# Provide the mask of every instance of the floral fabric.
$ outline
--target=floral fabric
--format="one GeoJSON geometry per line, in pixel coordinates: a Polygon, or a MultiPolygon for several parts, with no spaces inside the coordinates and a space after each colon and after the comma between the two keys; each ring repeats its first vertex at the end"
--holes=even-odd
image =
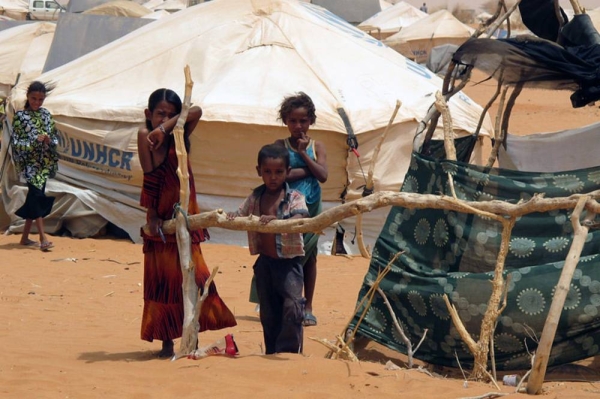
{"type": "MultiPolygon", "coordinates": [[[[453,324],[444,301],[445,294],[455,307],[467,330],[474,339],[478,339],[482,322],[492,290],[491,281],[494,275],[502,234],[502,227],[498,222],[484,217],[441,209],[414,209],[392,207],[373,251],[370,267],[359,295],[359,299],[365,295],[378,274],[398,252],[404,251],[394,262],[380,285],[392,305],[397,320],[391,314],[380,295],[376,296],[358,330],[361,334],[393,349],[406,353],[407,349],[403,339],[394,326],[398,321],[414,346],[425,334],[424,342],[414,356],[429,363],[454,367],[471,367],[474,359],[453,324]]],[[[509,249],[504,268],[504,278],[510,277],[507,289],[507,303],[498,320],[494,338],[495,363],[498,370],[523,370],[531,368],[531,353],[535,351],[544,326],[557,284],[573,239],[573,231],[570,220],[571,208],[543,213],[533,213],[520,217],[512,231],[509,249]]],[[[547,198],[584,194],[600,189],[600,167],[553,173],[535,173],[483,167],[457,162],[437,160],[414,153],[401,191],[407,192],[451,195],[447,174],[452,173],[456,195],[462,200],[477,201],[503,200],[513,204],[541,193],[547,198]]],[[[561,314],[548,366],[555,366],[598,355],[600,351],[600,229],[590,229],[561,314]]],[[[351,324],[357,325],[365,305],[356,312],[351,324]]]]}
{"type": "Polygon", "coordinates": [[[48,178],[55,177],[58,167],[58,155],[57,150],[58,138],[54,121],[49,111],[45,108],[41,108],[37,111],[23,110],[16,113],[13,123],[12,152],[13,157],[18,172],[24,177],[27,182],[40,189],[42,189],[48,178]],[[40,135],[50,135],[50,144],[45,144],[37,140],[40,135]]]}

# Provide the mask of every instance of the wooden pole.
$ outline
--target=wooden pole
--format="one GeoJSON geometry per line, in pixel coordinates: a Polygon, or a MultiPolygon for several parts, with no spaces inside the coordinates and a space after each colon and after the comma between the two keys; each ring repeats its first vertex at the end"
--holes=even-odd
{"type": "MultiPolygon", "coordinates": [[[[582,14],[583,12],[583,7],[580,5],[578,0],[570,0],[574,13],[575,14],[582,14]]],[[[555,0],[556,3],[558,3],[558,0],[555,0]]]]}
{"type": "MultiPolygon", "coordinates": [[[[227,221],[226,212],[220,209],[193,215],[188,218],[191,230],[210,227],[216,227],[232,230],[254,231],[266,233],[294,233],[317,232],[322,231],[332,224],[361,213],[367,213],[379,208],[390,206],[400,206],[412,209],[442,209],[471,214],[479,214],[489,218],[499,214],[510,217],[518,217],[531,213],[574,208],[582,194],[574,194],[568,197],[550,198],[545,198],[541,195],[534,195],[531,199],[515,204],[499,200],[485,201],[466,201],[443,195],[421,194],[402,192],[381,191],[365,197],[331,208],[312,218],[281,220],[274,220],[267,224],[262,224],[256,216],[235,218],[227,221]]],[[[600,214],[600,205],[595,200],[600,200],[600,189],[584,195],[590,196],[591,200],[586,202],[586,210],[600,214]]],[[[170,220],[163,223],[163,232],[170,234],[175,233],[175,222],[170,220]]],[[[149,225],[144,225],[143,230],[149,232],[149,225]]]]}
{"type": "Polygon", "coordinates": [[[368,173],[365,188],[366,191],[370,192],[374,191],[374,185],[373,178],[375,165],[377,161],[383,142],[384,142],[390,127],[391,127],[402,104],[401,101],[397,100],[393,113],[386,127],[383,132],[377,145],[374,151],[368,173]]]}
{"type": "MultiPolygon", "coordinates": [[[[572,278],[579,261],[584,244],[588,235],[589,227],[585,224],[580,224],[580,217],[585,205],[589,198],[584,196],[580,198],[570,218],[574,233],[573,240],[557,285],[540,340],[539,344],[534,356],[534,360],[531,374],[527,383],[526,389],[528,394],[536,394],[540,393],[544,379],[550,354],[561,314],[568,293],[570,288],[572,278]]],[[[585,221],[588,222],[594,219],[596,213],[588,212],[585,221]]]]}
{"type": "MultiPolygon", "coordinates": [[[[491,34],[487,36],[491,36],[492,33],[498,29],[503,22],[509,18],[511,14],[515,11],[519,4],[521,0],[517,0],[507,11],[502,17],[495,21],[495,23],[487,30],[491,34]]],[[[505,3],[503,7],[506,7],[505,3]]]]}
{"type": "MultiPolygon", "coordinates": [[[[393,113],[374,151],[369,169],[365,186],[365,192],[372,193],[374,190],[374,184],[373,180],[374,170],[382,145],[393,122],[402,103],[397,99],[393,113]]],[[[359,213],[356,217],[355,228],[356,226],[357,244],[362,257],[369,259],[372,256],[364,243],[364,238],[362,230],[362,213],[359,213]]]]}
{"type": "Polygon", "coordinates": [[[173,131],[178,161],[177,173],[180,185],[180,195],[175,220],[175,231],[183,279],[182,283],[184,312],[182,336],[178,352],[174,355],[173,360],[191,353],[197,347],[199,326],[198,317],[195,310],[198,297],[198,287],[195,280],[195,267],[191,255],[191,239],[188,227],[188,211],[190,191],[187,150],[184,141],[184,127],[191,104],[191,96],[193,85],[190,69],[186,64],[184,69],[185,77],[185,94],[181,112],[176,125],[173,131]]]}

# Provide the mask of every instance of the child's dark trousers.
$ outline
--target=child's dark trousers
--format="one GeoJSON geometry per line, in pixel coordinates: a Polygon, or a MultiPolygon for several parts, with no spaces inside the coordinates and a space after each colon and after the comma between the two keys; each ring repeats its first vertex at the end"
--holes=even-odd
{"type": "Polygon", "coordinates": [[[305,300],[302,295],[303,291],[303,268],[301,263],[302,257],[297,257],[289,259],[276,259],[260,254],[254,265],[254,271],[260,307],[260,318],[263,329],[266,354],[286,352],[293,353],[302,353],[303,343],[303,325],[302,327],[305,300]]]}

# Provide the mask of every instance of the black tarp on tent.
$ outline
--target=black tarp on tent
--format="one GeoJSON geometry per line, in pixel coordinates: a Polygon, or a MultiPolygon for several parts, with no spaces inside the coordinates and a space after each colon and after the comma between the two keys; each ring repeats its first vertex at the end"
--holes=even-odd
{"type": "Polygon", "coordinates": [[[347,0],[312,0],[311,3],[322,7],[339,17],[352,24],[357,25],[381,11],[382,11],[380,0],[356,0],[351,2],[347,0]]]}
{"type": "Polygon", "coordinates": [[[569,90],[574,91],[571,97],[573,107],[581,107],[600,99],[600,35],[593,25],[590,17],[586,14],[576,15],[561,28],[559,23],[552,0],[525,0],[520,3],[523,20],[527,27],[538,36],[524,36],[511,39],[473,39],[461,46],[453,56],[454,63],[473,66],[486,72],[508,85],[522,84],[528,87],[535,87],[556,90],[569,90]],[[552,9],[548,6],[552,3],[552,9]]]}
{"type": "Polygon", "coordinates": [[[45,72],[65,64],[130,33],[143,26],[155,20],[149,19],[107,16],[103,15],[93,15],[69,13],[62,13],[59,17],[51,46],[42,72],[45,72]]]}

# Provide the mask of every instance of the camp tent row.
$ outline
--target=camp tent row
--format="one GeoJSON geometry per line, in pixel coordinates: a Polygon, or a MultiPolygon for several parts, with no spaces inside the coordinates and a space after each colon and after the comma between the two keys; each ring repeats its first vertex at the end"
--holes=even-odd
{"type": "MultiPolygon", "coordinates": [[[[441,88],[441,80],[426,69],[408,60],[323,8],[307,3],[288,0],[275,1],[216,0],[189,8],[151,23],[95,51],[42,75],[40,80],[55,82],[57,86],[44,104],[54,115],[60,133],[59,148],[61,160],[58,179],[50,180],[47,187],[49,195],[67,192],[81,201],[89,214],[94,213],[125,230],[133,240],[139,241],[139,228],[144,219],[144,210],[138,206],[142,175],[136,149],[137,130],[143,123],[143,111],[150,93],[159,87],[170,87],[182,94],[184,85],[183,67],[189,64],[195,84],[191,102],[203,106],[203,117],[192,137],[191,163],[202,210],[235,209],[260,181],[254,168],[259,147],[288,135],[287,130],[277,118],[277,110],[284,96],[303,90],[313,98],[317,111],[317,121],[310,131],[311,136],[323,142],[327,149],[330,178],[323,186],[324,208],[339,204],[343,195],[346,200],[360,197],[373,153],[399,99],[403,104],[387,135],[374,170],[375,189],[398,191],[408,167],[417,125],[434,101],[434,94],[441,88]],[[360,159],[348,151],[347,138],[353,134],[358,138],[360,159]],[[347,115],[346,122],[339,114],[347,115]]],[[[450,101],[456,137],[473,134],[482,108],[461,93],[450,101]]],[[[7,185],[5,178],[3,191],[6,210],[10,215],[24,198],[24,187],[7,185]]],[[[365,238],[374,243],[386,212],[382,210],[365,216],[365,238]]],[[[245,233],[213,230],[211,235],[217,242],[245,245],[245,233]]],[[[27,83],[23,82],[14,89],[11,106],[19,110],[24,102],[27,83]]],[[[492,131],[487,117],[481,133],[492,131]]]]}
{"type": "Polygon", "coordinates": [[[466,41],[474,33],[474,29],[462,23],[447,10],[442,9],[422,19],[415,23],[403,28],[398,32],[390,36],[383,40],[385,44],[397,50],[404,55],[413,58],[417,63],[422,63],[426,62],[431,52],[431,49],[440,45],[449,44],[460,45],[466,41]]]}
{"type": "Polygon", "coordinates": [[[401,1],[381,11],[367,19],[358,25],[359,28],[369,32],[379,39],[384,39],[398,32],[402,29],[414,23],[427,17],[428,14],[424,12],[404,1],[401,1]],[[378,29],[375,35],[375,29],[378,29]]]}
{"type": "MultiPolygon", "coordinates": [[[[66,63],[121,37],[134,30],[154,20],[149,18],[153,13],[148,10],[146,15],[141,18],[120,17],[107,15],[96,15],[93,9],[85,13],[62,13],[56,23],[45,21],[13,21],[0,23],[0,62],[3,67],[0,71],[0,99],[6,98],[17,80],[29,81],[34,80],[43,73],[66,63]]],[[[100,6],[100,13],[107,8],[100,6]]]]}

